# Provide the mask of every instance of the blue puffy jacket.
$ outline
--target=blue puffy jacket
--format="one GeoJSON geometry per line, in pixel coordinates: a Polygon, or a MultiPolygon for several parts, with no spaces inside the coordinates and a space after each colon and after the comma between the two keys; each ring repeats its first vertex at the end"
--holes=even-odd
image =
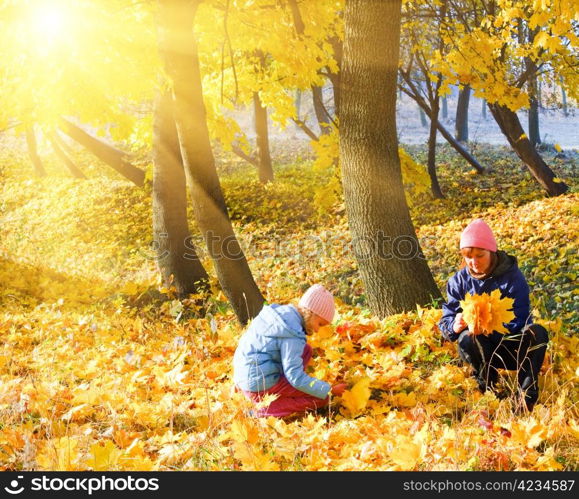
{"type": "Polygon", "coordinates": [[[258,392],[266,390],[276,384],[283,374],[293,387],[308,394],[322,399],[326,398],[331,388],[329,384],[307,375],[304,371],[302,355],[306,344],[306,334],[301,316],[296,308],[292,305],[281,305],[273,304],[268,306],[264,306],[261,312],[253,320],[245,333],[241,337],[234,356],[234,383],[243,390],[253,392],[258,392]]]}
{"type": "MultiPolygon", "coordinates": [[[[530,311],[529,288],[525,278],[518,267],[516,258],[501,251],[497,251],[498,260],[494,270],[489,277],[482,279],[474,278],[465,267],[451,277],[447,284],[447,301],[443,306],[443,315],[438,325],[444,337],[451,341],[456,341],[460,334],[453,332],[453,326],[457,313],[462,312],[459,301],[465,298],[466,293],[475,294],[489,293],[496,289],[500,289],[502,298],[507,297],[514,299],[513,310],[516,319],[505,325],[510,334],[516,334],[532,323],[530,311]]],[[[490,336],[493,341],[499,342],[503,334],[495,332],[490,336]]]]}

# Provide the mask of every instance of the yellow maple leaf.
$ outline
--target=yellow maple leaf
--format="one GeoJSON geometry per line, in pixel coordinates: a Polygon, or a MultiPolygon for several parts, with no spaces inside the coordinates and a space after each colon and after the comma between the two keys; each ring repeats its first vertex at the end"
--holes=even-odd
{"type": "Polygon", "coordinates": [[[463,317],[473,335],[488,335],[495,331],[501,333],[508,333],[509,331],[504,327],[504,323],[507,323],[514,319],[515,315],[511,310],[513,305],[514,300],[509,297],[501,298],[500,290],[496,289],[489,294],[485,293],[479,295],[467,293],[464,300],[460,302],[463,312],[463,317]]]}
{"type": "Polygon", "coordinates": [[[544,440],[548,437],[548,428],[542,423],[533,418],[532,418],[525,422],[513,422],[511,425],[512,440],[520,443],[529,448],[535,448],[544,440]]]}
{"type": "Polygon", "coordinates": [[[392,398],[392,402],[394,406],[401,407],[412,407],[416,406],[417,402],[416,396],[416,392],[412,392],[408,394],[404,392],[396,393],[392,398]]]}
{"type": "Polygon", "coordinates": [[[252,444],[258,441],[259,436],[257,427],[249,421],[242,420],[236,419],[231,426],[230,436],[234,441],[242,443],[246,442],[252,444]]]}
{"type": "Polygon", "coordinates": [[[260,449],[256,449],[247,444],[241,443],[236,443],[235,446],[234,456],[241,462],[243,470],[250,471],[279,471],[280,469],[279,465],[272,461],[271,457],[260,449]]]}
{"type": "Polygon", "coordinates": [[[400,470],[405,471],[409,471],[415,469],[416,465],[420,462],[423,454],[423,447],[422,443],[408,436],[402,435],[397,438],[395,445],[389,453],[390,457],[400,470]]]}
{"type": "Polygon", "coordinates": [[[90,455],[87,464],[95,471],[105,471],[113,469],[117,464],[122,451],[116,447],[111,440],[107,440],[105,443],[97,442],[90,447],[90,455]]]}
{"type": "Polygon", "coordinates": [[[371,393],[369,388],[370,380],[369,378],[363,378],[357,382],[351,390],[346,390],[342,396],[342,404],[352,416],[358,415],[366,406],[370,397],[371,393]]]}

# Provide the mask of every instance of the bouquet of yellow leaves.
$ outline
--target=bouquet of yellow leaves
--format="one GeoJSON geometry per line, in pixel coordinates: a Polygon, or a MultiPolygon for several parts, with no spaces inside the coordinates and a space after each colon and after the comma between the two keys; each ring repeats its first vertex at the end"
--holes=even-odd
{"type": "Polygon", "coordinates": [[[508,323],[516,317],[512,310],[514,299],[506,297],[501,299],[500,289],[496,289],[489,294],[473,295],[467,293],[464,300],[460,301],[463,312],[463,319],[467,324],[470,331],[473,335],[488,335],[495,331],[503,334],[510,332],[504,327],[504,323],[508,323]]]}

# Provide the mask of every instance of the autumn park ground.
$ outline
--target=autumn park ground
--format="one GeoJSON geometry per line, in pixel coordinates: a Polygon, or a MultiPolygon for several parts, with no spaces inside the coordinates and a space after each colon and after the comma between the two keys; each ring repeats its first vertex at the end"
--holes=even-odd
{"type": "MultiPolygon", "coordinates": [[[[430,266],[441,291],[459,264],[457,244],[461,230],[473,217],[483,217],[494,229],[500,248],[515,255],[530,285],[534,319],[548,328],[552,336],[542,371],[540,401],[532,413],[517,414],[511,397],[499,401],[492,392],[481,396],[467,366],[459,364],[454,344],[443,343],[436,325],[441,313],[439,304],[379,320],[369,313],[351,249],[344,207],[336,188],[334,167],[313,166],[309,151],[274,151],[276,182],[262,186],[253,168],[222,153],[218,167],[228,207],[258,285],[269,302],[290,303],[314,282],[323,282],[337,297],[339,320],[310,339],[316,353],[310,372],[321,379],[368,386],[346,404],[335,398],[330,407],[305,417],[288,420],[252,419],[244,396],[232,390],[232,356],[242,330],[217,285],[203,316],[198,314],[193,300],[176,301],[170,289],[162,289],[151,246],[151,188],[137,189],[78,152],[76,158],[90,180],[71,180],[48,156],[45,160],[50,177],[34,179],[22,151],[2,150],[0,162],[0,467],[6,470],[577,470],[579,462],[578,362],[577,215],[577,152],[562,158],[546,152],[549,165],[572,187],[567,195],[548,199],[511,151],[499,146],[479,146],[476,156],[491,172],[477,176],[447,147],[441,147],[438,168],[446,200],[432,200],[429,194],[409,191],[413,220],[430,266]]],[[[424,146],[408,146],[408,152],[423,163],[427,157],[424,146]]],[[[505,390],[516,387],[515,373],[501,373],[505,390]]],[[[212,268],[208,256],[202,253],[206,268],[212,268]]]]}

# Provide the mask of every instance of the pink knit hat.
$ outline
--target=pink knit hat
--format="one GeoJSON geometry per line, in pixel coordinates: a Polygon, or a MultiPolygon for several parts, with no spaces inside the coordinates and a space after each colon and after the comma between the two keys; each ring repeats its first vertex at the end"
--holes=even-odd
{"type": "Polygon", "coordinates": [[[464,230],[461,235],[460,244],[460,249],[468,247],[473,247],[485,249],[495,252],[497,251],[497,244],[492,231],[483,219],[474,219],[464,230]]]}
{"type": "Polygon", "coordinates": [[[320,284],[314,284],[304,293],[299,302],[299,306],[310,310],[324,319],[331,323],[334,317],[335,311],[335,307],[333,295],[320,284]]]}

